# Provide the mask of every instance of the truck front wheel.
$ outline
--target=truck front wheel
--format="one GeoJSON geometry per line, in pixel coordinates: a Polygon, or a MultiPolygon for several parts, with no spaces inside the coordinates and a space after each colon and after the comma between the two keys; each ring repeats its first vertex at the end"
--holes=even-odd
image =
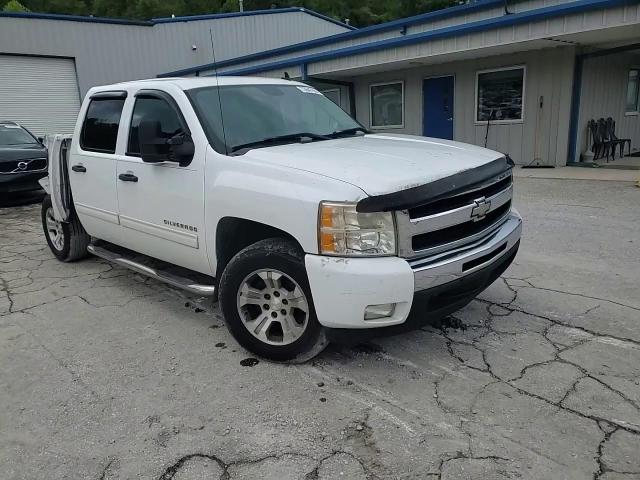
{"type": "Polygon", "coordinates": [[[273,238],[260,241],[244,249],[234,256],[224,270],[219,283],[219,298],[224,317],[230,331],[242,346],[260,356],[277,361],[306,361],[321,352],[328,345],[324,330],[317,320],[304,264],[304,255],[296,244],[285,239],[273,238]]]}
{"type": "Polygon", "coordinates": [[[44,233],[48,244],[53,254],[60,260],[66,262],[74,261],[88,256],[87,247],[90,241],[90,237],[80,223],[74,211],[68,222],[61,222],[55,219],[50,195],[46,195],[43,201],[41,214],[44,233]]]}

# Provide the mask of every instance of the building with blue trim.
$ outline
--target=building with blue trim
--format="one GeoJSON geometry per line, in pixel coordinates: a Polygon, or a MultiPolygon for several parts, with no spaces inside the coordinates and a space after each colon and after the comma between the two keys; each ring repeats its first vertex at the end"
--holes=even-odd
{"type": "Polygon", "coordinates": [[[593,141],[587,128],[588,120],[611,117],[615,120],[617,137],[631,139],[631,153],[640,150],[640,0],[479,0],[464,5],[258,52],[186,68],[159,72],[159,76],[212,75],[253,75],[297,78],[314,85],[372,130],[432,136],[483,145],[507,153],[519,164],[559,166],[587,159],[593,141]]]}
{"type": "Polygon", "coordinates": [[[19,121],[37,133],[68,132],[72,130],[82,97],[91,86],[156,76],[163,71],[184,69],[196,65],[237,58],[350,31],[352,27],[303,8],[277,9],[185,17],[160,18],[144,21],[48,14],[0,12],[0,119],[19,121]]]}

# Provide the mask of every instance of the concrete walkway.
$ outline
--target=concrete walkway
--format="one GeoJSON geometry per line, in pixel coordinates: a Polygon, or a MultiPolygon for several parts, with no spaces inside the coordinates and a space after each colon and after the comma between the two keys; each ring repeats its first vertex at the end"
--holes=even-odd
{"type": "Polygon", "coordinates": [[[640,171],[636,170],[572,167],[542,168],[538,169],[534,168],[524,169],[520,166],[516,166],[514,170],[514,176],[517,178],[533,178],[556,179],[581,180],[596,180],[626,182],[640,182],[640,171]]]}

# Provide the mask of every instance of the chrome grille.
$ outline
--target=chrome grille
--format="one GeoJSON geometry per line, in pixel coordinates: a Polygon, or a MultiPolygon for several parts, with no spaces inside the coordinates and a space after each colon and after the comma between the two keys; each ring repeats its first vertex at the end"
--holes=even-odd
{"type": "Polygon", "coordinates": [[[11,161],[0,162],[0,174],[8,174],[44,171],[47,169],[47,157],[41,157],[41,158],[14,160],[11,161]]]}
{"type": "Polygon", "coordinates": [[[395,212],[398,231],[398,247],[400,256],[407,258],[426,257],[475,242],[489,235],[499,227],[507,218],[511,209],[513,189],[511,172],[506,172],[481,185],[452,196],[437,199],[433,201],[418,204],[407,209],[395,212]]]}

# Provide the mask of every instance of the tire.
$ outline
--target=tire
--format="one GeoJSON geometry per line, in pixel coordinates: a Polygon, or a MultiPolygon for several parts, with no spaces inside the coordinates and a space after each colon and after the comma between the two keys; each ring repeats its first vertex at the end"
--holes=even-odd
{"type": "Polygon", "coordinates": [[[279,237],[260,241],[242,250],[231,259],[220,278],[219,287],[219,300],[225,321],[230,331],[239,344],[251,352],[270,360],[304,362],[319,354],[327,345],[326,333],[317,319],[304,263],[304,255],[294,242],[279,237]]]}
{"type": "Polygon", "coordinates": [[[44,233],[49,247],[58,260],[65,262],[70,262],[78,260],[88,256],[87,248],[91,239],[82,226],[74,211],[72,212],[68,222],[56,222],[53,216],[53,210],[51,196],[47,194],[43,200],[41,216],[44,233]]]}

